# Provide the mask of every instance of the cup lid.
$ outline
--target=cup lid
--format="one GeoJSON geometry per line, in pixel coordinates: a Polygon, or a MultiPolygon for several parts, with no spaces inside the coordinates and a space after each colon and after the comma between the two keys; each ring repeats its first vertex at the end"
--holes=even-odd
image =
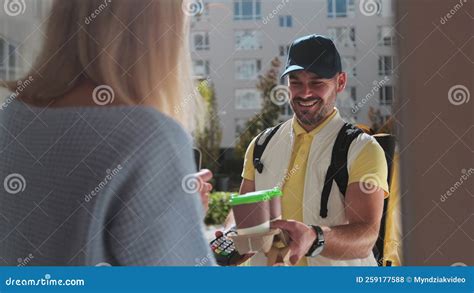
{"type": "Polygon", "coordinates": [[[280,188],[276,187],[272,189],[257,191],[248,193],[243,195],[233,194],[230,199],[230,205],[232,206],[244,204],[256,203],[270,200],[276,197],[282,196],[282,192],[280,188]]]}

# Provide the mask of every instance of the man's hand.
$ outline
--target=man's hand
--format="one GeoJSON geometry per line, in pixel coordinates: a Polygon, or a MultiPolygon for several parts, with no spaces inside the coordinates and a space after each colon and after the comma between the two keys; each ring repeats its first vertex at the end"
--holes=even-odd
{"type": "MultiPolygon", "coordinates": [[[[348,223],[330,227],[322,226],[324,234],[325,242],[324,249],[320,255],[335,260],[344,260],[361,259],[369,257],[378,235],[383,208],[384,191],[379,188],[375,188],[368,192],[362,189],[360,182],[350,183],[347,189],[345,199],[345,210],[348,223]]],[[[291,238],[290,247],[291,250],[290,255],[294,258],[301,259],[307,252],[317,236],[313,229],[300,222],[290,221],[275,221],[271,226],[274,228],[279,228],[287,232],[291,238]]],[[[295,259],[290,259],[291,263],[295,263],[295,259]]]]}
{"type": "Polygon", "coordinates": [[[306,254],[314,242],[316,240],[317,236],[313,229],[305,224],[297,221],[291,220],[278,220],[271,222],[271,228],[278,228],[288,233],[290,240],[289,246],[290,250],[290,261],[292,265],[296,265],[306,254]]]}
{"type": "Polygon", "coordinates": [[[205,213],[207,213],[209,206],[208,208],[209,200],[209,195],[213,188],[212,184],[208,183],[213,177],[213,175],[211,171],[207,169],[202,169],[200,172],[196,173],[196,177],[198,178],[200,183],[199,186],[199,191],[201,199],[201,201],[203,205],[205,213]]]}

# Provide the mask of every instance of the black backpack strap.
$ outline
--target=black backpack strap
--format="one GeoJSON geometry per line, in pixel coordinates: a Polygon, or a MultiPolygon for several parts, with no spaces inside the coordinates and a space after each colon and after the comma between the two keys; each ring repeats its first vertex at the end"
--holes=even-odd
{"type": "MultiPolygon", "coordinates": [[[[387,180],[390,189],[392,183],[393,167],[392,169],[394,159],[396,144],[396,137],[392,135],[386,134],[377,134],[373,136],[382,148],[384,151],[388,169],[388,176],[387,180]]],[[[384,244],[386,228],[386,218],[387,214],[389,198],[384,199],[384,204],[382,217],[379,231],[379,235],[374,246],[373,251],[375,257],[380,267],[384,265],[384,244]]],[[[386,259],[385,264],[387,266],[391,266],[391,261],[386,259]]]]}
{"type": "Polygon", "coordinates": [[[335,181],[341,193],[345,196],[348,180],[347,157],[350,146],[354,139],[363,132],[362,130],[349,123],[345,123],[339,132],[334,144],[331,157],[331,161],[326,174],[324,185],[321,197],[320,210],[320,215],[322,218],[326,218],[328,213],[328,202],[333,180],[335,181]]]}
{"type": "Polygon", "coordinates": [[[281,123],[277,125],[277,126],[266,129],[266,130],[259,134],[255,142],[253,156],[253,164],[255,169],[261,174],[263,171],[264,164],[261,160],[264,151],[271,139],[281,126],[284,123],[281,123]]]}

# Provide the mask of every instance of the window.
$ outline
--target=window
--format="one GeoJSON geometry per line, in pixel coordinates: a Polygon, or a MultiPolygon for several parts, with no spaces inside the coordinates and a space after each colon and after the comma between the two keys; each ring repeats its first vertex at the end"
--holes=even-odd
{"type": "Polygon", "coordinates": [[[260,20],[261,18],[261,0],[234,0],[234,20],[260,20]]]}
{"type": "Polygon", "coordinates": [[[289,28],[293,26],[292,23],[292,16],[290,15],[287,15],[283,16],[279,16],[279,26],[282,27],[287,27],[289,28]]]}
{"type": "Polygon", "coordinates": [[[394,10],[393,5],[394,1],[392,0],[381,0],[381,4],[380,13],[382,16],[383,17],[392,17],[394,14],[394,10]]]}
{"type": "Polygon", "coordinates": [[[235,42],[236,50],[255,50],[260,49],[262,48],[261,41],[261,33],[260,31],[250,30],[240,30],[235,32],[235,42]]]}
{"type": "Polygon", "coordinates": [[[342,60],[342,68],[344,72],[348,72],[346,73],[351,76],[356,76],[356,58],[352,56],[345,56],[347,57],[342,57],[341,62],[342,60]]]}
{"type": "Polygon", "coordinates": [[[394,93],[394,90],[392,86],[383,86],[380,90],[380,105],[392,105],[394,93]]]}
{"type": "Polygon", "coordinates": [[[33,3],[28,3],[29,5],[33,5],[33,7],[32,11],[34,11],[38,17],[40,17],[44,16],[43,13],[44,8],[43,1],[30,1],[33,3]]]}
{"type": "Polygon", "coordinates": [[[357,92],[356,87],[352,86],[353,87],[349,87],[349,96],[353,102],[356,102],[357,100],[357,92]]]}
{"type": "Polygon", "coordinates": [[[210,64],[208,60],[194,60],[193,62],[194,74],[198,76],[208,76],[210,73],[210,64]]]}
{"type": "Polygon", "coordinates": [[[290,46],[288,45],[280,45],[279,48],[279,56],[282,57],[286,56],[288,55],[290,46]]]}
{"type": "Polygon", "coordinates": [[[347,47],[351,48],[356,47],[355,38],[355,28],[353,27],[330,27],[327,31],[330,38],[335,42],[337,46],[347,47]]]}
{"type": "Polygon", "coordinates": [[[354,17],[355,13],[355,9],[354,0],[327,0],[327,8],[328,18],[350,17],[354,17]]]}
{"type": "Polygon", "coordinates": [[[209,38],[209,33],[207,32],[194,32],[192,37],[193,47],[194,50],[197,51],[209,50],[210,49],[209,38]]]}
{"type": "Polygon", "coordinates": [[[379,56],[378,66],[379,68],[379,75],[384,76],[388,76],[392,75],[393,65],[393,57],[391,56],[379,56]]]}
{"type": "Polygon", "coordinates": [[[9,79],[14,79],[16,74],[18,70],[17,66],[18,66],[16,50],[18,49],[14,46],[1,37],[0,38],[0,79],[8,80],[9,79]]]}
{"type": "Polygon", "coordinates": [[[257,109],[255,110],[261,109],[262,105],[262,101],[261,94],[258,90],[254,89],[237,89],[235,92],[235,108],[241,110],[248,110],[257,109]]]}
{"type": "Polygon", "coordinates": [[[394,29],[390,26],[379,26],[378,29],[378,45],[381,46],[391,46],[395,43],[394,34],[394,29]]]}
{"type": "Polygon", "coordinates": [[[248,60],[236,60],[235,63],[235,75],[236,79],[241,80],[251,80],[256,78],[258,73],[261,69],[261,61],[256,59],[252,59],[248,60]]]}

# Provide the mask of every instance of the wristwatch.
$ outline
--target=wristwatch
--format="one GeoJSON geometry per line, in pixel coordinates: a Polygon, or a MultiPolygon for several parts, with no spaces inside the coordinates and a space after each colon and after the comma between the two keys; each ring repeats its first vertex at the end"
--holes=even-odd
{"type": "Polygon", "coordinates": [[[321,227],[312,225],[309,225],[315,232],[317,236],[316,240],[314,242],[308,251],[306,255],[306,257],[314,257],[320,254],[323,250],[325,242],[324,237],[323,231],[321,227]]]}

